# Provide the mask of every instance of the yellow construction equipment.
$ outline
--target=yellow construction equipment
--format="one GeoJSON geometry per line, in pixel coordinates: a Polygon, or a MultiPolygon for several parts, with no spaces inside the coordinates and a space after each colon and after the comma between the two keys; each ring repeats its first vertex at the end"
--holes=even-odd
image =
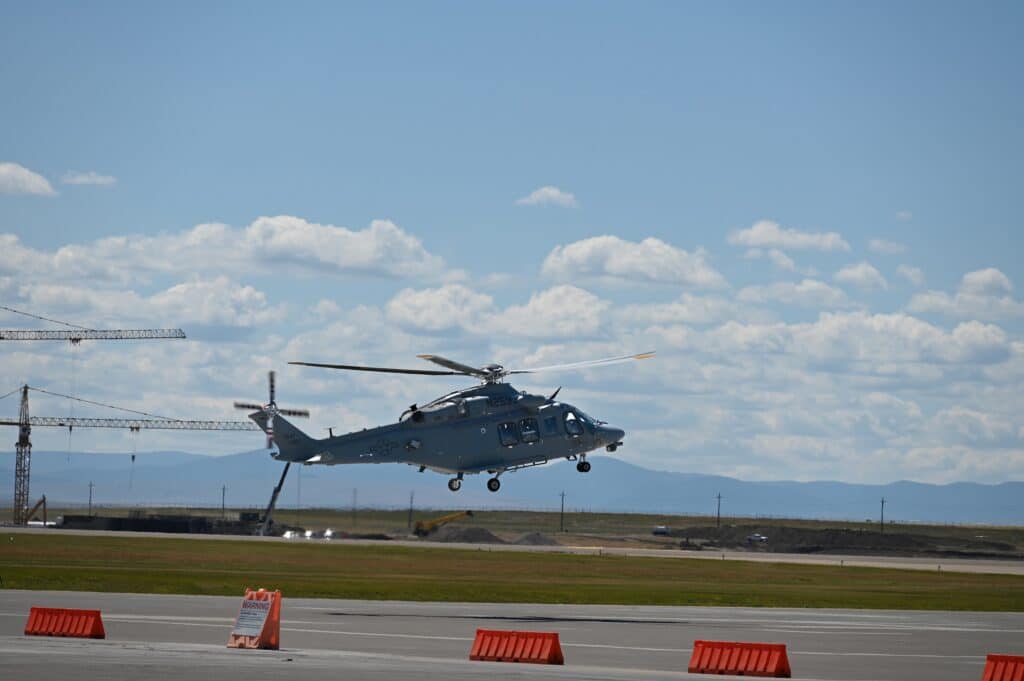
{"type": "Polygon", "coordinates": [[[424,537],[431,534],[441,527],[453,521],[466,516],[473,516],[472,510],[465,510],[446,515],[441,517],[429,520],[417,521],[414,528],[414,534],[419,537],[424,537]]]}

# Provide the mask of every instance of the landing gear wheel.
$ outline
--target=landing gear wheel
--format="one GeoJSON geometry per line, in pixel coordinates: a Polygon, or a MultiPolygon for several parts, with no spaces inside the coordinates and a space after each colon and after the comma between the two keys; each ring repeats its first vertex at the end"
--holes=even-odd
{"type": "Polygon", "coordinates": [[[497,492],[500,488],[501,484],[499,479],[496,477],[487,480],[487,487],[489,491],[493,492],[497,492]]]}
{"type": "Polygon", "coordinates": [[[591,469],[591,463],[587,461],[579,461],[576,466],[578,472],[583,473],[588,473],[591,469]]]}
{"type": "Polygon", "coordinates": [[[459,491],[461,487],[461,480],[457,478],[453,478],[448,481],[448,487],[450,491],[455,492],[459,491]]]}

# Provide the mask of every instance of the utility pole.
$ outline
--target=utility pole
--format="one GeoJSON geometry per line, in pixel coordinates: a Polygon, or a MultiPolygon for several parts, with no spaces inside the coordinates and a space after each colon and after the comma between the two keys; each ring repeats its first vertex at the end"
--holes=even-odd
{"type": "Polygon", "coordinates": [[[720,520],[721,516],[720,512],[721,508],[721,500],[722,496],[719,491],[716,497],[717,501],[716,522],[716,528],[720,528],[720,520]]]}
{"type": "Polygon", "coordinates": [[[88,513],[89,517],[92,517],[92,501],[94,484],[91,480],[88,485],[89,491],[88,513]]]}
{"type": "Polygon", "coordinates": [[[226,489],[226,485],[222,485],[222,520],[224,520],[226,516],[225,510],[226,489]]]}
{"type": "Polygon", "coordinates": [[[886,500],[883,496],[881,499],[881,504],[880,527],[880,533],[884,535],[884,509],[886,500]]]}
{"type": "Polygon", "coordinates": [[[407,524],[407,528],[412,529],[413,504],[414,500],[414,491],[411,491],[410,494],[409,506],[407,524]]]}
{"type": "Polygon", "coordinates": [[[560,531],[563,532],[565,531],[564,526],[564,502],[566,494],[564,490],[560,493],[561,501],[560,524],[560,531]]]}

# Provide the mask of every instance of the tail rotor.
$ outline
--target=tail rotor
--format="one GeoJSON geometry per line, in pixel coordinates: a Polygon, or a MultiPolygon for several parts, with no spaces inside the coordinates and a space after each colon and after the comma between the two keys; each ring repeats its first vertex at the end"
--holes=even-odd
{"type": "Polygon", "coordinates": [[[268,449],[273,447],[273,417],[278,414],[292,417],[309,418],[310,412],[305,409],[295,409],[279,408],[276,403],[276,372],[272,370],[268,372],[268,395],[269,399],[266,404],[259,404],[248,402],[234,402],[234,408],[243,410],[264,412],[267,417],[266,445],[268,449]]]}

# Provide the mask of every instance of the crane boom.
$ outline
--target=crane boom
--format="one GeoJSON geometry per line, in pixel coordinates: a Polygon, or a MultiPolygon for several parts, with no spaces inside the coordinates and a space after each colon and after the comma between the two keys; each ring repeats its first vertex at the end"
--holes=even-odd
{"type": "MultiPolygon", "coordinates": [[[[75,427],[141,429],[191,430],[202,431],[260,431],[259,427],[251,421],[225,421],[158,419],[126,419],[67,417],[48,417],[30,416],[27,423],[32,426],[49,427],[75,427]]],[[[0,426],[21,426],[19,421],[0,419],[0,426]]]]}
{"type": "Polygon", "coordinates": [[[82,340],[131,340],[154,339],[184,339],[187,335],[180,329],[142,329],[110,330],[72,329],[70,330],[0,330],[0,340],[18,340],[22,341],[43,340],[68,340],[74,342],[78,342],[82,340]]]}

